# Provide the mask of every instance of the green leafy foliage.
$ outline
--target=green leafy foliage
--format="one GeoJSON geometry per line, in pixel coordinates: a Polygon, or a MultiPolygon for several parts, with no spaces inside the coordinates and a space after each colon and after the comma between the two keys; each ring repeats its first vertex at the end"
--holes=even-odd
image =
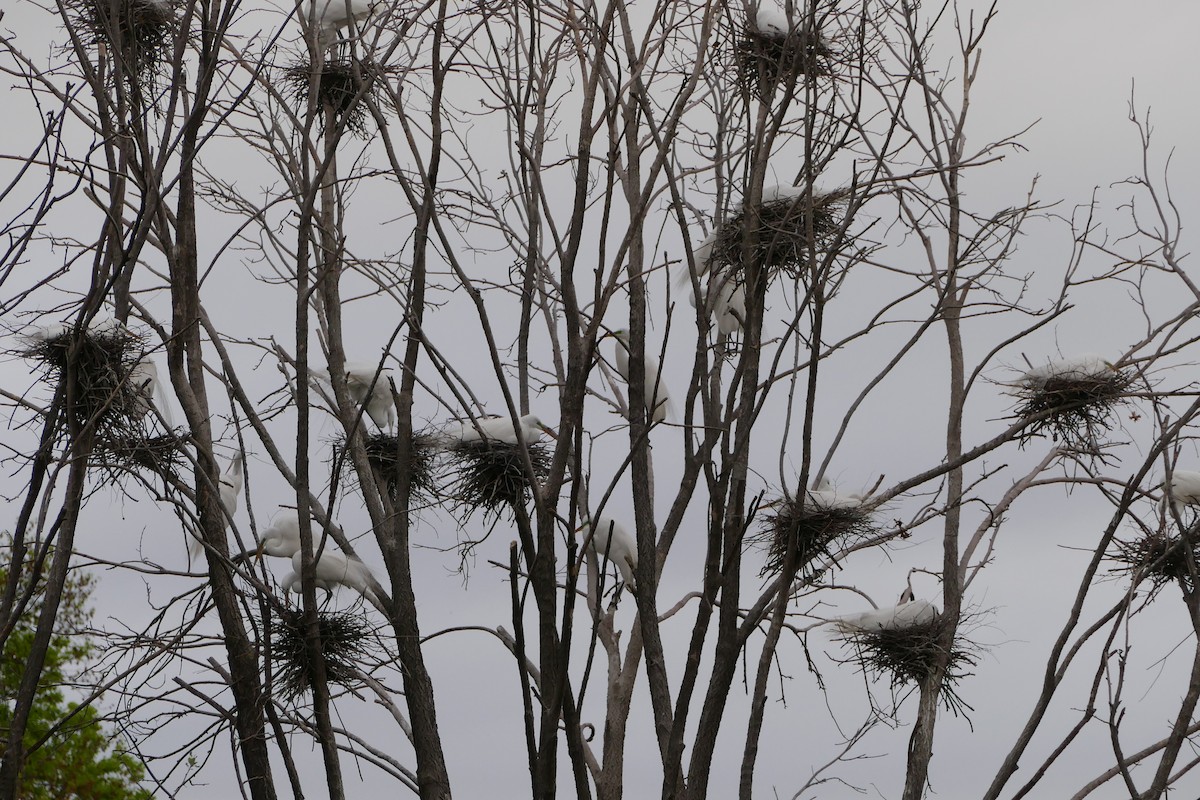
{"type": "MultiPolygon", "coordinates": [[[[138,786],[145,773],[141,763],[105,730],[96,707],[68,701],[64,688],[71,685],[93,652],[94,645],[84,632],[90,615],[86,605],[91,589],[89,576],[73,575],[66,584],[55,628],[23,741],[27,757],[18,783],[17,800],[143,800],[152,794],[138,786]]],[[[0,755],[6,746],[17,691],[32,645],[41,604],[39,595],[34,597],[0,650],[0,755]]],[[[0,585],[5,581],[11,563],[9,541],[0,542],[0,585]]]]}

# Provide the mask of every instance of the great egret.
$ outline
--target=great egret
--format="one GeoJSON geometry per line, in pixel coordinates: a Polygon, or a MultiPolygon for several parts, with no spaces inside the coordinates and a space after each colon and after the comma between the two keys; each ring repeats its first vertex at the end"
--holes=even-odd
{"type": "MultiPolygon", "coordinates": [[[[389,379],[391,372],[387,369],[380,369],[377,362],[346,362],[344,374],[348,393],[354,402],[363,405],[368,416],[380,431],[389,431],[393,429],[396,421],[395,410],[389,379]]],[[[331,383],[328,370],[312,369],[312,376],[326,383],[331,383]]]]}
{"type": "Polygon", "coordinates": [[[511,417],[498,416],[477,418],[473,421],[451,424],[444,434],[451,444],[477,442],[485,439],[510,444],[521,442],[532,444],[541,440],[543,431],[554,435],[553,431],[534,414],[527,414],[517,418],[518,426],[514,427],[511,417]]]}
{"type": "Polygon", "coordinates": [[[579,531],[586,538],[591,531],[591,536],[588,546],[602,561],[606,558],[617,566],[624,582],[632,591],[636,591],[635,571],[637,566],[637,547],[635,539],[623,526],[606,516],[600,516],[593,522],[586,519],[579,531]]]}
{"type": "Polygon", "coordinates": [[[839,510],[856,508],[862,505],[863,495],[856,493],[847,493],[841,492],[834,487],[827,477],[823,477],[814,489],[810,489],[806,493],[807,502],[811,504],[814,510],[839,510]]]}
{"type": "Polygon", "coordinates": [[[1176,513],[1182,513],[1182,506],[1190,506],[1200,505],[1200,472],[1184,470],[1172,470],[1169,487],[1165,481],[1162,487],[1164,493],[1163,502],[1170,500],[1176,513]]]}
{"type": "MultiPolygon", "coordinates": [[[[161,398],[160,383],[155,363],[148,357],[143,357],[130,367],[126,379],[134,394],[129,410],[131,416],[137,419],[144,419],[155,405],[155,398],[157,394],[161,398]]],[[[170,425],[170,419],[166,416],[167,410],[166,405],[160,401],[158,407],[170,425]]]]}
{"type": "Polygon", "coordinates": [[[901,602],[895,606],[876,609],[838,617],[835,621],[840,628],[847,631],[867,632],[885,630],[895,630],[915,627],[934,621],[940,613],[937,607],[925,600],[915,600],[909,587],[901,597],[901,602]]]}
{"type": "MultiPolygon", "coordinates": [[[[651,423],[663,422],[667,417],[671,401],[667,389],[663,383],[658,360],[649,353],[644,353],[644,396],[651,423]]],[[[615,348],[615,368],[628,385],[629,381],[629,332],[623,328],[611,333],[617,342],[615,348]]]]}
{"type": "MultiPolygon", "coordinates": [[[[317,586],[330,591],[334,585],[340,584],[356,590],[380,610],[386,612],[373,588],[375,580],[369,568],[358,559],[332,549],[327,544],[314,565],[314,574],[317,586]]],[[[294,575],[289,575],[287,579],[295,581],[295,586],[299,586],[298,577],[301,573],[303,558],[301,550],[299,516],[294,512],[284,512],[263,533],[260,540],[259,553],[282,558],[290,558],[294,575]]]]}
{"type": "MultiPolygon", "coordinates": [[[[744,285],[733,276],[715,276],[699,284],[700,295],[711,307],[711,315],[720,333],[727,336],[739,332],[746,317],[746,297],[744,285]]],[[[696,299],[688,285],[686,294],[690,304],[695,307],[696,299]]]]}
{"type": "Polygon", "coordinates": [[[1072,381],[1103,380],[1111,376],[1117,371],[1113,363],[1096,354],[1088,353],[1074,357],[1052,360],[1041,366],[1035,367],[1025,372],[1018,380],[1018,384],[1027,388],[1043,388],[1049,380],[1056,380],[1072,381]]]}
{"type": "Polygon", "coordinates": [[[322,47],[327,46],[333,42],[337,29],[365,21],[375,10],[382,0],[308,0],[301,5],[299,12],[305,25],[311,19],[315,20],[318,30],[318,42],[322,47]]]}
{"type": "Polygon", "coordinates": [[[237,510],[244,483],[243,463],[244,459],[243,454],[239,452],[233,458],[228,465],[224,473],[219,480],[219,491],[221,503],[230,518],[234,516],[237,510]]]}

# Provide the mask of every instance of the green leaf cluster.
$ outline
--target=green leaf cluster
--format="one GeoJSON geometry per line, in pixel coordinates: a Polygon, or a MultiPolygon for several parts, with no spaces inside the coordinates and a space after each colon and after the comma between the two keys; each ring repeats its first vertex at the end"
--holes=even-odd
{"type": "MultiPolygon", "coordinates": [[[[64,689],[74,683],[93,652],[94,644],[85,632],[91,616],[86,604],[91,591],[91,577],[73,572],[65,587],[56,625],[24,737],[25,759],[18,785],[17,800],[147,800],[152,794],[138,785],[145,775],[141,762],[108,734],[94,705],[81,706],[68,700],[64,689]]],[[[32,645],[41,604],[40,592],[34,594],[9,637],[0,644],[0,757],[6,747],[18,688],[32,645]]],[[[6,537],[0,544],[0,586],[4,585],[11,562],[11,549],[6,537]]]]}

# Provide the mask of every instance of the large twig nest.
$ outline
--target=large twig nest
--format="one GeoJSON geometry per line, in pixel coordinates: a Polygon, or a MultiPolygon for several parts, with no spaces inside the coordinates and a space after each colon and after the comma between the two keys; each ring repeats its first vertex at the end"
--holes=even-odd
{"type": "Polygon", "coordinates": [[[1134,379],[1100,356],[1086,355],[1073,358],[1057,360],[1028,371],[1017,382],[1018,404],[1016,410],[1017,417],[1023,419],[1034,418],[1021,434],[1023,443],[1036,436],[1050,435],[1053,441],[1078,449],[1093,452],[1098,451],[1100,439],[1113,423],[1114,408],[1127,401],[1126,392],[1134,379]]]}
{"type": "Polygon", "coordinates": [[[816,77],[830,74],[830,58],[833,54],[829,43],[818,31],[808,30],[802,21],[788,19],[783,10],[776,7],[768,0],[764,0],[754,14],[748,16],[737,37],[734,49],[734,56],[739,82],[744,91],[752,92],[763,101],[768,100],[779,86],[793,83],[801,76],[816,77]]]}
{"type": "Polygon", "coordinates": [[[750,540],[767,549],[767,558],[759,576],[779,574],[783,570],[789,551],[793,553],[793,563],[801,575],[817,559],[823,556],[833,559],[835,550],[852,540],[868,536],[875,531],[870,509],[864,506],[859,496],[840,493],[824,486],[805,492],[803,502],[800,497],[785,497],[772,502],[760,531],[750,540]]]}
{"type": "Polygon", "coordinates": [[[950,620],[936,613],[915,624],[865,629],[845,624],[838,625],[843,640],[851,644],[855,652],[854,658],[867,674],[888,678],[893,693],[911,685],[921,687],[930,680],[941,658],[949,658],[941,690],[941,699],[946,708],[957,714],[970,708],[957,693],[957,685],[971,674],[969,670],[977,664],[977,654],[974,646],[957,634],[947,655],[940,641],[950,620]]]}
{"type": "Polygon", "coordinates": [[[747,243],[749,209],[743,204],[737,207],[729,218],[715,231],[710,247],[703,252],[709,272],[736,276],[736,281],[743,281],[747,264],[746,257],[772,276],[781,272],[796,280],[804,280],[814,253],[818,259],[828,249],[841,225],[841,207],[849,195],[843,190],[825,192],[813,190],[810,196],[804,187],[769,186],[763,189],[762,200],[757,209],[759,224],[753,246],[747,254],[747,243]]]}
{"type": "MultiPolygon", "coordinates": [[[[437,492],[437,481],[436,460],[439,448],[436,438],[426,432],[413,435],[406,471],[409,477],[409,501],[432,498],[437,492]]],[[[398,460],[398,437],[382,432],[368,436],[366,440],[366,454],[371,465],[380,475],[390,496],[394,499],[402,467],[398,460]]]]}
{"type": "Polygon", "coordinates": [[[532,489],[525,467],[523,447],[527,447],[534,477],[540,482],[548,476],[551,460],[550,450],[545,444],[537,442],[525,444],[505,442],[494,439],[483,439],[474,441],[456,442],[447,449],[450,461],[447,494],[469,513],[479,508],[486,514],[498,515],[506,507],[510,509],[527,504],[532,489]]]}
{"type": "Polygon", "coordinates": [[[369,58],[353,59],[349,56],[330,56],[319,65],[319,75],[314,79],[312,62],[306,58],[283,69],[283,81],[288,88],[300,115],[306,114],[311,90],[315,87],[317,112],[325,106],[332,108],[336,118],[347,129],[361,136],[367,135],[368,106],[367,99],[376,95],[376,81],[381,80],[384,69],[369,58]]]}
{"type": "Polygon", "coordinates": [[[164,65],[170,63],[179,22],[177,9],[172,0],[64,0],[72,24],[86,43],[104,46],[122,61],[126,75],[144,81],[152,79],[164,65]]]}
{"type": "MultiPolygon", "coordinates": [[[[351,687],[357,684],[356,674],[360,665],[375,649],[372,629],[362,617],[356,613],[318,611],[318,620],[320,644],[328,684],[351,687]]],[[[271,644],[276,683],[282,694],[291,700],[312,689],[315,678],[315,668],[306,644],[306,633],[302,611],[298,609],[285,609],[279,616],[271,644]]]]}
{"type": "Polygon", "coordinates": [[[1164,532],[1150,531],[1139,537],[1115,543],[1111,560],[1115,562],[1114,572],[1122,572],[1130,574],[1136,582],[1149,581],[1151,598],[1165,585],[1175,583],[1186,591],[1191,591],[1193,583],[1189,560],[1193,563],[1200,563],[1200,546],[1196,541],[1197,528],[1193,526],[1177,537],[1164,532]]]}
{"type": "Polygon", "coordinates": [[[179,468],[182,439],[177,433],[158,431],[153,407],[157,378],[152,362],[146,358],[146,338],[113,319],[98,319],[79,333],[77,349],[75,328],[68,324],[54,324],[43,326],[26,335],[22,355],[37,363],[35,370],[54,391],[66,390],[64,383],[72,357],[77,379],[75,394],[70,398],[71,408],[80,420],[93,420],[95,434],[90,463],[116,475],[134,469],[146,469],[161,475],[179,468]]]}

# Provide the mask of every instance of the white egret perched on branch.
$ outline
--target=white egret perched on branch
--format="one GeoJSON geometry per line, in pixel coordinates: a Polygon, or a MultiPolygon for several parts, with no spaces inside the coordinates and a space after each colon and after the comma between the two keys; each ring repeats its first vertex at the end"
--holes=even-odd
{"type": "Polygon", "coordinates": [[[231,519],[236,513],[244,484],[244,455],[240,452],[233,457],[219,480],[219,491],[221,504],[231,519]]]}
{"type": "MultiPolygon", "coordinates": [[[[377,582],[370,570],[361,560],[331,549],[328,545],[321,551],[314,565],[314,574],[316,586],[330,592],[338,584],[354,589],[364,596],[368,601],[383,613],[387,612],[374,588],[377,582]]],[[[303,561],[301,549],[299,516],[293,511],[283,513],[263,532],[257,553],[283,558],[290,558],[293,572],[285,577],[284,588],[299,592],[301,588],[299,580],[303,561]]]]}
{"type": "MultiPolygon", "coordinates": [[[[363,405],[368,416],[380,431],[389,431],[395,427],[396,413],[391,391],[390,370],[381,368],[377,362],[346,362],[344,374],[348,393],[354,402],[363,405]]],[[[311,372],[314,377],[326,383],[331,384],[330,376],[327,370],[313,368],[311,372]]]]}
{"type": "Polygon", "coordinates": [[[606,558],[617,566],[624,582],[631,591],[636,591],[637,544],[633,536],[622,526],[610,518],[602,515],[593,521],[585,519],[579,531],[585,537],[590,536],[587,547],[593,551],[602,562],[606,558]]]}
{"type": "Polygon", "coordinates": [[[1162,488],[1164,493],[1163,499],[1164,509],[1168,499],[1177,514],[1182,512],[1182,507],[1200,505],[1200,472],[1184,470],[1172,470],[1169,482],[1164,481],[1162,488]]]}
{"type": "Polygon", "coordinates": [[[451,423],[443,433],[450,445],[490,440],[514,445],[518,443],[533,444],[541,440],[543,432],[555,436],[554,432],[534,414],[527,414],[518,418],[515,428],[511,417],[503,416],[482,417],[459,423],[451,423]]]}
{"type": "Polygon", "coordinates": [[[134,398],[130,407],[130,415],[137,419],[144,419],[150,412],[151,408],[157,408],[167,424],[171,424],[169,408],[165,403],[156,365],[148,356],[144,356],[130,367],[126,379],[134,392],[134,398]]]}
{"type": "Polygon", "coordinates": [[[381,3],[381,0],[307,0],[300,4],[298,13],[302,20],[302,25],[306,26],[311,19],[317,27],[319,46],[323,48],[333,43],[337,30],[355,23],[365,22],[381,3]]]}
{"type": "MultiPolygon", "coordinates": [[[[746,318],[746,296],[744,284],[735,273],[729,272],[709,274],[712,252],[716,237],[715,233],[709,235],[693,252],[694,273],[698,281],[699,297],[704,300],[721,335],[730,335],[740,330],[746,318]]],[[[691,273],[686,269],[679,276],[677,282],[684,291],[690,304],[695,308],[697,297],[693,290],[690,278],[691,273]]]]}
{"type": "MultiPolygon", "coordinates": [[[[663,422],[667,417],[671,401],[667,390],[663,382],[658,360],[646,351],[643,359],[644,373],[643,392],[651,423],[663,422]]],[[[617,371],[628,385],[630,379],[629,346],[629,332],[625,329],[618,329],[611,334],[617,341],[615,348],[615,365],[617,371]]]]}

